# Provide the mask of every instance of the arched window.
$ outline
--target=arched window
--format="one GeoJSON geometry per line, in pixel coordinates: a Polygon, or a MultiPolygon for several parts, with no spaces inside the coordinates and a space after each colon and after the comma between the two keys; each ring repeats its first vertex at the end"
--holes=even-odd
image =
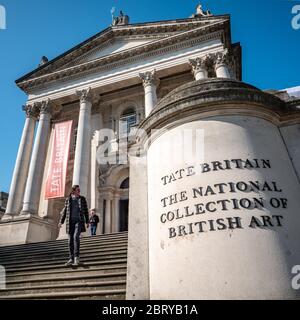
{"type": "Polygon", "coordinates": [[[127,178],[121,183],[120,188],[121,189],[129,189],[129,178],[127,178]]]}
{"type": "Polygon", "coordinates": [[[120,118],[120,136],[121,138],[125,138],[129,136],[130,132],[132,127],[136,125],[136,113],[134,109],[132,108],[130,108],[123,112],[123,113],[120,118]]]}

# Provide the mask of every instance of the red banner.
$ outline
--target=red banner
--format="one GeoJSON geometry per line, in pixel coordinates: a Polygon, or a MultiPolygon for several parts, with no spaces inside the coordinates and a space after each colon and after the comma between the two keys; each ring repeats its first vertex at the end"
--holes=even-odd
{"type": "Polygon", "coordinates": [[[50,163],[49,168],[46,184],[45,199],[61,198],[65,196],[65,189],[67,169],[69,154],[70,142],[72,127],[72,121],[69,121],[61,123],[55,124],[53,137],[52,144],[50,163]]]}

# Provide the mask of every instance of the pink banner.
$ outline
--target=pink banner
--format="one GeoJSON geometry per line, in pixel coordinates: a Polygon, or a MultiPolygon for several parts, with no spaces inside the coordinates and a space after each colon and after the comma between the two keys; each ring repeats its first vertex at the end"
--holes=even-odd
{"type": "Polygon", "coordinates": [[[61,198],[65,196],[65,189],[67,169],[69,154],[70,142],[72,127],[72,121],[69,121],[61,123],[55,124],[53,137],[52,144],[50,163],[49,168],[46,184],[45,199],[61,198]]]}

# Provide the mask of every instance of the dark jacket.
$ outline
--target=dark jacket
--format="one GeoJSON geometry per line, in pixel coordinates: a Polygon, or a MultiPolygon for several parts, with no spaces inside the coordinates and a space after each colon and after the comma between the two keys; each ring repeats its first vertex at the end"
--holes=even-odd
{"type": "Polygon", "coordinates": [[[99,222],[99,218],[95,213],[95,215],[90,217],[90,221],[89,219],[90,224],[95,225],[97,225],[99,222]]]}
{"type": "MultiPolygon", "coordinates": [[[[84,196],[79,196],[79,204],[80,214],[81,232],[86,232],[85,223],[89,223],[89,219],[87,202],[84,196]]],[[[70,216],[72,203],[70,195],[65,201],[65,205],[63,209],[60,214],[61,215],[60,222],[62,225],[66,220],[66,231],[68,235],[69,233],[70,216]]]]}

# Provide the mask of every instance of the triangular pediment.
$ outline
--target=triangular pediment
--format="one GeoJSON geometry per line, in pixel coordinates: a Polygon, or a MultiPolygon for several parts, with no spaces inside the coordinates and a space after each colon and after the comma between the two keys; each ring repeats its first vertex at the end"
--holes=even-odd
{"type": "Polygon", "coordinates": [[[150,43],[158,38],[151,39],[147,38],[133,39],[127,38],[123,39],[121,38],[117,39],[110,40],[105,43],[100,45],[67,64],[63,67],[68,67],[88,62],[104,57],[115,54],[132,49],[136,47],[144,45],[150,43]]]}
{"type": "Polygon", "coordinates": [[[225,34],[224,41],[230,41],[230,18],[228,15],[214,16],[198,18],[193,18],[136,24],[114,27],[110,27],[83,42],[77,46],[48,62],[16,81],[23,90],[37,80],[39,83],[48,77],[55,79],[62,78],[66,75],[70,68],[79,68],[73,71],[77,74],[85,70],[91,69],[97,66],[97,63],[103,65],[116,61],[120,61],[127,58],[129,54],[133,55],[138,54],[167,46],[177,41],[184,41],[200,34],[205,35],[216,31],[223,30],[225,34]]]}

